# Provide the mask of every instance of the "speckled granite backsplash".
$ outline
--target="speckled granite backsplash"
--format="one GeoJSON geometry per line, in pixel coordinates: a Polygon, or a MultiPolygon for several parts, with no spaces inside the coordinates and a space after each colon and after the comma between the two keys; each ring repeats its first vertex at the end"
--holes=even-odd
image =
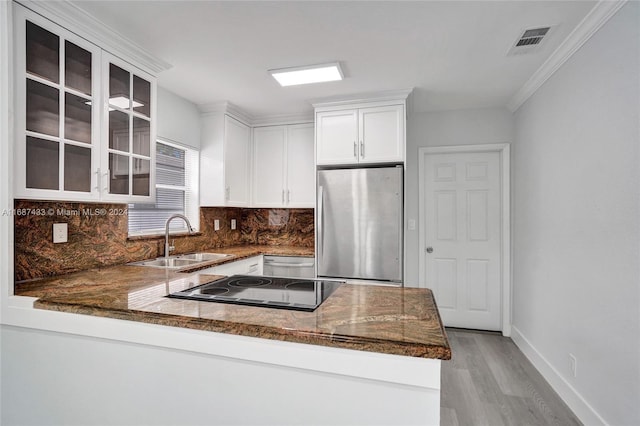
{"type": "MultiPolygon", "coordinates": [[[[106,204],[32,201],[28,200],[15,200],[15,209],[29,214],[15,215],[15,280],[19,281],[69,273],[96,267],[126,263],[162,256],[164,249],[164,237],[128,239],[128,222],[125,204],[106,204]],[[53,223],[68,223],[68,242],[57,244],[52,243],[53,223]]],[[[314,209],[254,209],[207,207],[200,209],[200,234],[193,236],[175,237],[175,254],[206,250],[244,244],[287,245],[307,247],[314,247],[314,209]],[[238,229],[230,230],[230,219],[237,219],[238,229]],[[220,231],[214,231],[214,219],[220,219],[220,231]]]]}

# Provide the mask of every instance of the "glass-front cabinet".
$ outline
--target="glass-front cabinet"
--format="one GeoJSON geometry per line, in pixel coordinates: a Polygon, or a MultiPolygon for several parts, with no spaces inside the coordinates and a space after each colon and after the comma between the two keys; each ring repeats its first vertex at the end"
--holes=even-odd
{"type": "Polygon", "coordinates": [[[103,72],[107,77],[103,91],[108,94],[104,127],[105,131],[104,140],[109,142],[102,162],[108,166],[104,172],[103,191],[109,194],[107,198],[117,200],[125,196],[127,200],[142,200],[151,196],[154,185],[151,165],[155,163],[152,158],[155,152],[155,138],[152,134],[152,100],[155,95],[151,77],[138,70],[131,70],[126,64],[103,52],[104,64],[103,72]]]}
{"type": "Polygon", "coordinates": [[[105,51],[46,19],[16,4],[15,9],[15,124],[15,188],[17,197],[60,200],[142,202],[153,201],[154,193],[151,180],[155,137],[153,124],[155,88],[155,81],[153,77],[113,57],[105,51]]]}

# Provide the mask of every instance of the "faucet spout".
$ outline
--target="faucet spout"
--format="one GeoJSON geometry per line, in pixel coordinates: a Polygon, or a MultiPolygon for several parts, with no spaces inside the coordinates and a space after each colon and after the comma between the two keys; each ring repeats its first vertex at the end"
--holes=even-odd
{"type": "Polygon", "coordinates": [[[190,223],[189,219],[185,215],[179,214],[174,214],[167,219],[165,226],[165,247],[164,254],[165,258],[169,258],[170,252],[174,250],[174,247],[169,244],[170,223],[173,219],[178,218],[183,219],[187,226],[190,235],[195,232],[193,228],[190,223]]]}

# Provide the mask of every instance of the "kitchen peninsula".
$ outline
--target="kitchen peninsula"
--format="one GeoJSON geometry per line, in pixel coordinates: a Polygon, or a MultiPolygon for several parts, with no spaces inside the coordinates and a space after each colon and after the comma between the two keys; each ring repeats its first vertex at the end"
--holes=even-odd
{"type": "MultiPolygon", "coordinates": [[[[439,424],[440,360],[450,359],[451,351],[430,290],[425,289],[351,285],[343,284],[314,313],[165,298],[168,293],[192,287],[216,278],[208,274],[172,272],[160,269],[121,265],[21,283],[16,286],[16,295],[37,297],[34,308],[122,320],[140,322],[181,339],[194,338],[216,345],[217,354],[198,356],[195,364],[191,354],[172,353],[178,361],[171,374],[201,372],[201,367],[217,372],[213,381],[196,398],[215,398],[224,404],[235,405],[229,399],[238,393],[254,395],[250,401],[245,401],[246,410],[234,413],[221,406],[216,409],[220,417],[207,424],[285,424],[289,423],[338,424],[439,424]],[[314,412],[314,417],[303,422],[281,404],[287,399],[296,400],[293,412],[314,412]],[[251,361],[237,350],[238,345],[250,345],[253,353],[251,361]]],[[[203,418],[192,412],[180,424],[199,423],[203,418]]],[[[158,350],[149,347],[150,354],[158,350]]],[[[157,370],[156,375],[168,374],[157,370]]]]}

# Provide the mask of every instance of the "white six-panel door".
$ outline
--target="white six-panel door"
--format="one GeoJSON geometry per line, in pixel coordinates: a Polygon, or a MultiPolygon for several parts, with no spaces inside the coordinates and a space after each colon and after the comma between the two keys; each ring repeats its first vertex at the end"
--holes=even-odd
{"type": "Polygon", "coordinates": [[[425,154],[422,175],[423,222],[420,229],[424,232],[422,251],[425,285],[433,290],[445,326],[490,330],[502,330],[501,299],[501,211],[500,152],[462,153],[425,154]]]}

